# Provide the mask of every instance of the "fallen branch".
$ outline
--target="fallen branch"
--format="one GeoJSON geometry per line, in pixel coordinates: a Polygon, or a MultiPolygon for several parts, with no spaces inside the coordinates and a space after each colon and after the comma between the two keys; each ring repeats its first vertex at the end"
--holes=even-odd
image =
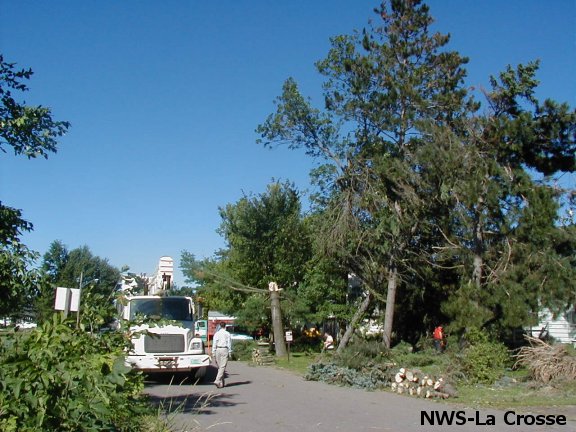
{"type": "Polygon", "coordinates": [[[551,345],[538,338],[530,336],[524,336],[530,345],[521,348],[516,356],[516,361],[515,366],[520,365],[527,367],[530,372],[531,377],[535,380],[543,383],[547,383],[555,379],[576,380],[576,358],[568,353],[567,347],[561,344],[551,345]]]}

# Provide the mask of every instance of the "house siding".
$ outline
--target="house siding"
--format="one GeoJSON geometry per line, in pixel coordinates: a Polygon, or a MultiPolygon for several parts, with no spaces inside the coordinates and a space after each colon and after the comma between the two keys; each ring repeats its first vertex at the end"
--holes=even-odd
{"type": "Polygon", "coordinates": [[[571,344],[576,344],[576,310],[573,309],[554,318],[553,314],[548,309],[544,309],[539,314],[539,320],[538,325],[530,327],[527,330],[532,336],[537,337],[551,336],[556,341],[560,343],[571,344]]]}

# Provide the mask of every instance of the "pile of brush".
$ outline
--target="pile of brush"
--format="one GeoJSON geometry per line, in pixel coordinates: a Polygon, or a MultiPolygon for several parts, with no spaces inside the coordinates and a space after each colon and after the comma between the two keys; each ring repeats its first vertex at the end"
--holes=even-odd
{"type": "Polygon", "coordinates": [[[525,336],[530,345],[521,348],[516,356],[516,363],[525,366],[530,371],[531,377],[535,380],[543,383],[547,383],[554,380],[576,380],[576,357],[570,354],[566,345],[560,344],[551,345],[542,340],[535,337],[525,336]]]}

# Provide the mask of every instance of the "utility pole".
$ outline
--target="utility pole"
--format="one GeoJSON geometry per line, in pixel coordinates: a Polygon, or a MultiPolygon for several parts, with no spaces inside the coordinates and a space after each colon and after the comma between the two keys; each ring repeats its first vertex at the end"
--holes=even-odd
{"type": "Polygon", "coordinates": [[[78,302],[77,318],[76,323],[76,327],[78,330],[80,323],[80,315],[81,299],[83,280],[83,271],[81,271],[79,282],[79,286],[78,297],[79,297],[78,302]]]}

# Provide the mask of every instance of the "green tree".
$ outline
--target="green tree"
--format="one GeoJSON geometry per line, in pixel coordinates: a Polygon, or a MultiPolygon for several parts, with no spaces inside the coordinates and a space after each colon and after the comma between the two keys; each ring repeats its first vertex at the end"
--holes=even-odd
{"type": "Polygon", "coordinates": [[[265,147],[285,143],[291,148],[303,148],[307,154],[326,162],[313,172],[319,191],[317,201],[324,214],[325,226],[319,233],[326,241],[326,251],[341,258],[343,263],[362,280],[371,294],[386,304],[384,342],[390,347],[397,289],[413,270],[409,259],[419,248],[418,243],[421,215],[426,207],[426,198],[419,195],[417,168],[414,154],[420,142],[422,121],[428,119],[447,124],[453,123],[477,106],[469,100],[463,84],[465,59],[457,53],[444,50],[449,36],[429,33],[429,27],[432,22],[428,7],[419,1],[393,0],[377,9],[382,24],[352,35],[332,38],[332,47],[326,59],[317,63],[318,71],[326,77],[324,88],[325,107],[323,111],[314,108],[300,93],[294,80],[287,79],[282,94],[276,101],[277,109],[257,130],[265,147]]]}
{"type": "Polygon", "coordinates": [[[446,266],[457,265],[461,268],[460,282],[442,307],[454,320],[453,327],[461,329],[471,325],[480,326],[494,325],[499,330],[528,324],[542,306],[557,312],[564,310],[573,299],[575,270],[574,261],[574,233],[569,226],[562,226],[559,216],[560,204],[574,190],[563,190],[556,185],[552,176],[537,180],[535,170],[547,176],[575,171],[575,136],[576,115],[566,106],[547,99],[542,105],[535,98],[537,61],[524,66],[511,67],[492,80],[492,90],[487,95],[490,109],[487,113],[467,120],[467,128],[457,132],[442,130],[434,125],[429,135],[431,139],[423,171],[435,178],[431,180],[439,190],[437,196],[445,209],[450,209],[449,217],[435,222],[442,228],[445,242],[436,256],[436,263],[442,261],[446,266]]]}
{"type": "MultiPolygon", "coordinates": [[[[227,248],[220,252],[220,262],[206,261],[199,264],[190,253],[184,256],[182,260],[187,268],[183,273],[189,277],[186,282],[202,281],[208,289],[199,288],[199,295],[210,303],[210,307],[218,305],[228,309],[223,311],[241,315],[246,304],[253,309],[262,305],[262,297],[270,296],[277,355],[284,356],[282,323],[273,319],[281,314],[276,314],[279,291],[268,292],[269,283],[274,282],[288,295],[293,295],[304,278],[307,263],[311,256],[311,246],[310,237],[301,214],[300,196],[292,184],[275,182],[268,186],[267,191],[257,196],[245,196],[234,204],[229,204],[220,210],[222,221],[219,232],[227,241],[227,248]]],[[[247,318],[245,325],[255,327],[268,312],[261,311],[257,320],[247,318]]]]}
{"type": "Polygon", "coordinates": [[[60,277],[69,257],[69,252],[66,246],[61,241],[57,240],[57,241],[52,242],[47,252],[44,254],[41,269],[52,283],[56,283],[60,277]]]}
{"type": "Polygon", "coordinates": [[[24,155],[29,158],[35,158],[39,156],[47,158],[50,153],[55,153],[57,149],[57,139],[65,133],[70,126],[69,122],[61,121],[54,121],[50,108],[39,106],[31,106],[18,102],[13,96],[12,91],[24,92],[29,90],[25,81],[30,79],[33,74],[32,69],[16,69],[16,64],[6,62],[0,53],[0,96],[1,100],[0,109],[0,150],[6,153],[6,145],[12,147],[15,155],[24,155]]]}
{"type": "Polygon", "coordinates": [[[284,287],[295,286],[303,279],[304,266],[310,255],[310,246],[305,226],[302,221],[300,198],[294,187],[287,183],[273,183],[267,187],[267,192],[257,197],[244,197],[234,204],[220,209],[222,221],[219,232],[228,242],[227,259],[241,282],[249,286],[266,288],[271,280],[284,287]]]}
{"type": "Polygon", "coordinates": [[[187,251],[182,251],[180,262],[180,267],[185,278],[185,283],[196,285],[196,291],[197,301],[202,304],[204,313],[210,310],[214,310],[229,314],[236,315],[244,301],[246,296],[245,292],[237,289],[232,289],[229,287],[240,288],[235,285],[234,276],[232,275],[227,262],[222,258],[197,260],[194,255],[187,251]]]}
{"type": "Polygon", "coordinates": [[[42,267],[46,272],[48,282],[44,285],[41,302],[43,312],[42,316],[49,317],[54,303],[54,290],[56,286],[72,288],[78,288],[82,283],[81,316],[84,324],[93,328],[99,326],[112,319],[115,313],[113,306],[116,285],[120,279],[120,271],[109,264],[107,260],[93,255],[89,248],[85,246],[68,251],[65,245],[58,241],[54,241],[51,245],[48,252],[44,255],[42,267]]]}
{"type": "Polygon", "coordinates": [[[334,317],[341,321],[350,318],[350,309],[347,303],[347,282],[348,274],[336,261],[319,254],[315,254],[306,264],[306,271],[303,281],[297,287],[295,292],[286,296],[285,301],[293,325],[303,325],[307,323],[321,323],[328,317],[334,317]]]}
{"type": "MultiPolygon", "coordinates": [[[[0,53],[0,150],[5,153],[7,146],[12,147],[15,155],[23,155],[29,158],[42,157],[47,158],[49,153],[56,152],[57,138],[63,135],[70,126],[68,122],[55,121],[49,108],[39,106],[33,107],[17,101],[11,92],[24,92],[29,89],[25,83],[33,74],[32,69],[16,69],[16,65],[5,61],[0,53]]],[[[33,230],[32,224],[22,218],[21,210],[12,208],[0,202],[0,313],[13,315],[31,302],[31,296],[38,288],[38,274],[31,267],[37,256],[20,241],[21,232],[33,230]]]]}
{"type": "Polygon", "coordinates": [[[22,218],[21,211],[4,205],[0,201],[0,316],[7,316],[16,317],[22,314],[24,307],[30,304],[38,289],[38,273],[30,268],[37,257],[36,253],[29,250],[20,240],[21,234],[32,230],[33,226],[22,218]]]}

